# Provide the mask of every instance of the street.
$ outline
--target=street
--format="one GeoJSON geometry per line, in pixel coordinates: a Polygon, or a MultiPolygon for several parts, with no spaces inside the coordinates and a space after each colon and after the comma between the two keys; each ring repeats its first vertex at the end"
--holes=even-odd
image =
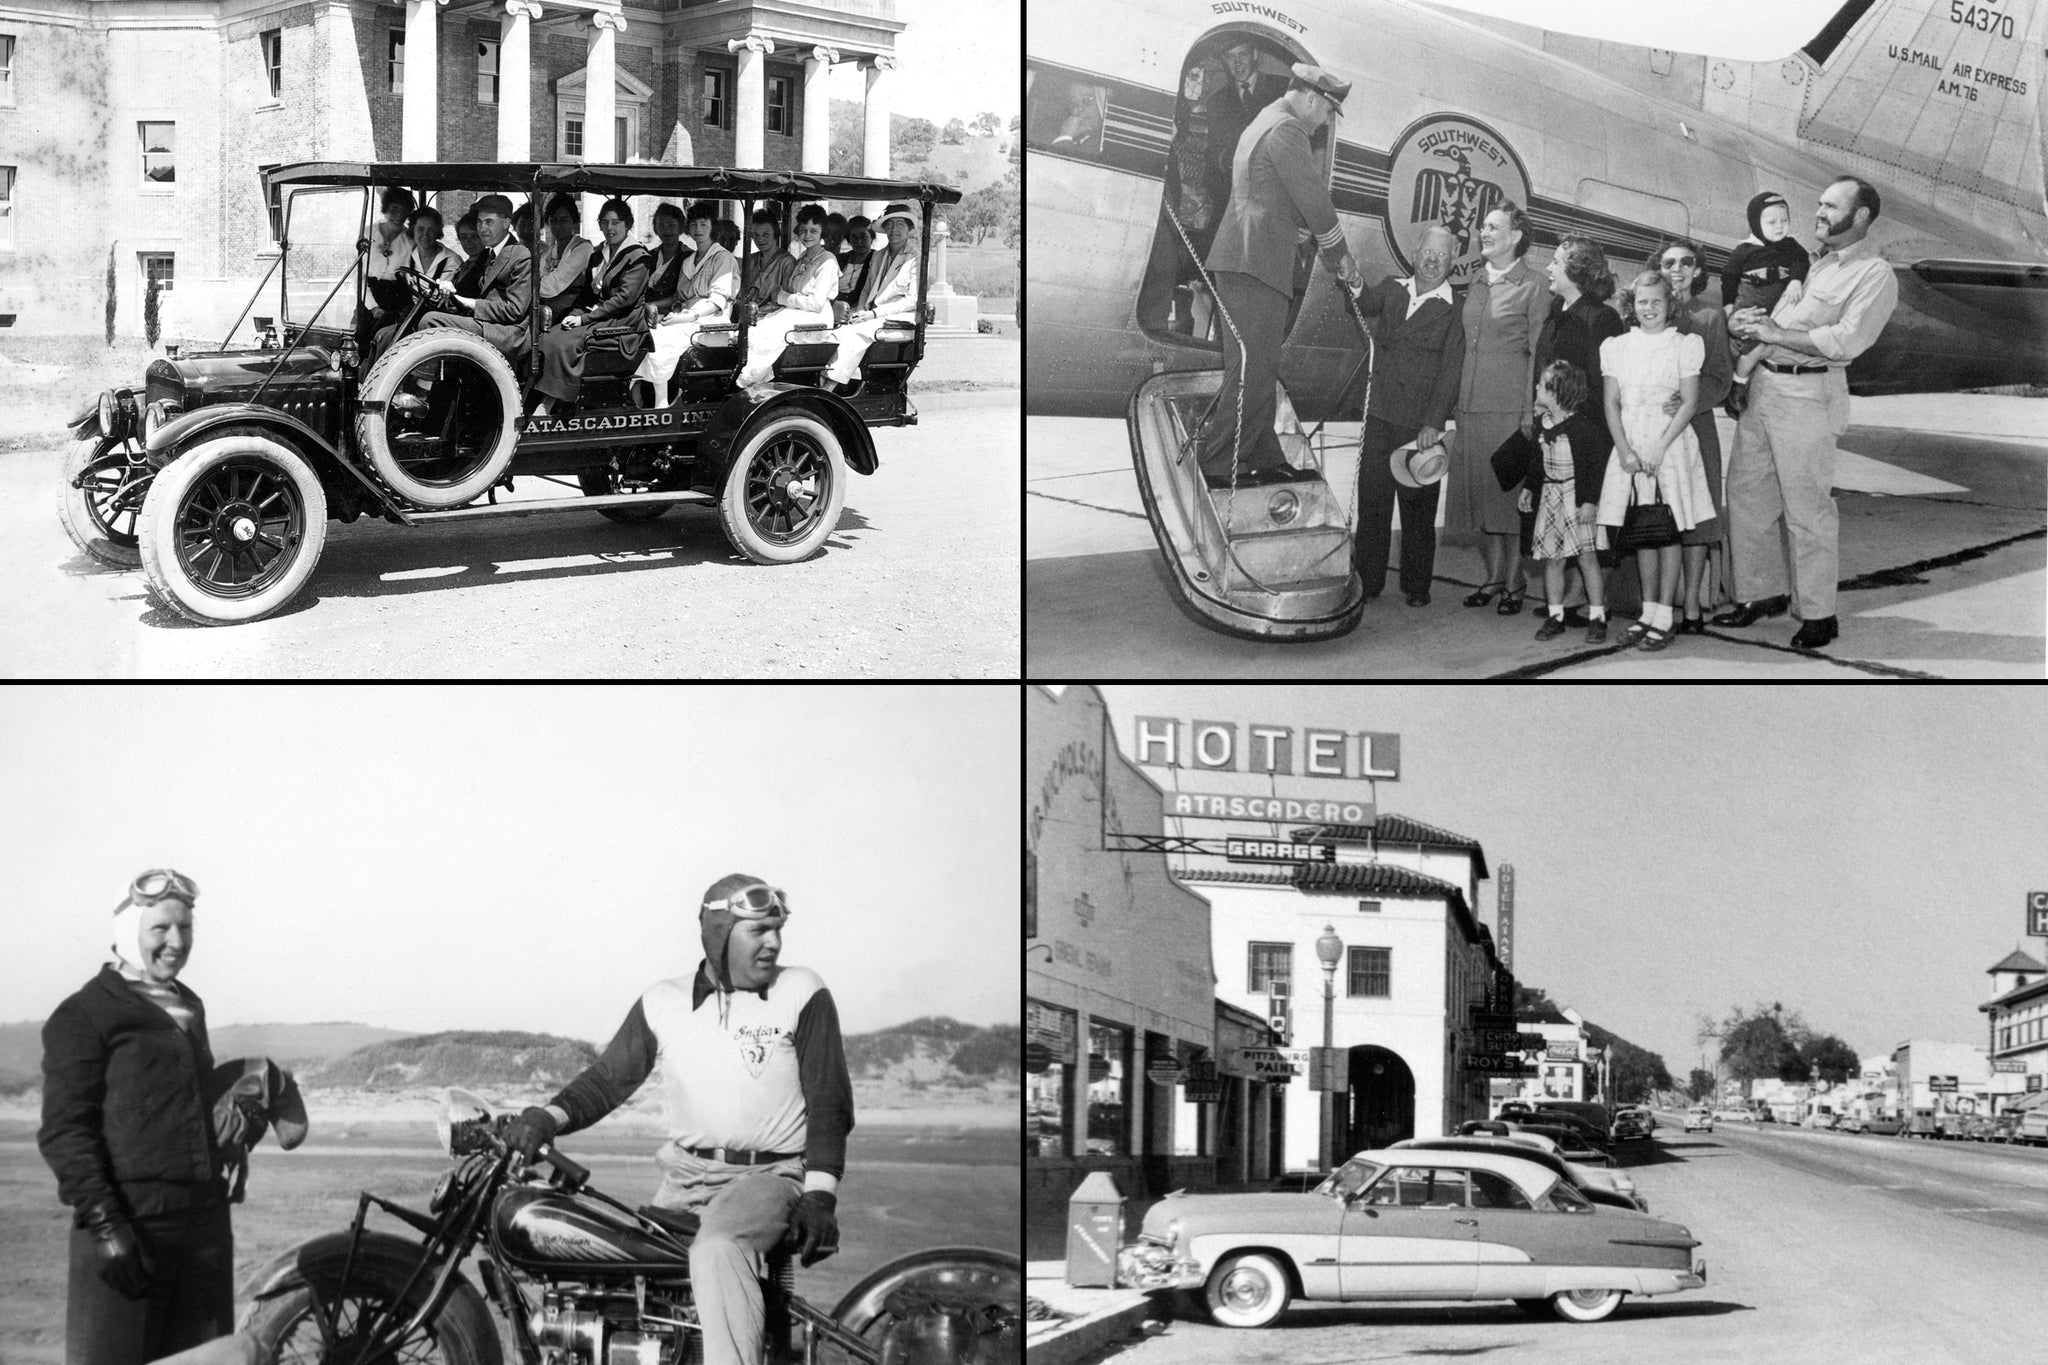
{"type": "MultiPolygon", "coordinates": [[[[413,529],[370,521],[330,525],[323,558],[304,592],[279,615],[248,625],[201,629],[149,604],[140,571],[114,571],[77,552],[54,515],[59,450],[15,451],[0,459],[0,574],[10,586],[0,617],[0,674],[17,677],[1015,677],[1021,631],[1015,531],[1019,482],[1016,390],[920,395],[921,424],[876,432],[879,472],[850,478],[844,513],[823,554],[795,566],[755,567],[730,548],[711,504],[687,506],[650,523],[622,524],[575,513],[413,529]]],[[[563,490],[536,482],[520,496],[560,496],[563,490]]]]}
{"type": "Polygon", "coordinates": [[[2048,1250],[2048,1151],[1718,1124],[1711,1134],[1684,1135],[1664,1113],[1652,1141],[1622,1144],[1620,1155],[1657,1217],[1684,1223],[1701,1241],[1709,1279],[1703,1291],[1627,1302],[1610,1321],[1583,1326],[1525,1315],[1508,1303],[1292,1307],[1274,1326],[1261,1331],[1225,1330],[1201,1321],[1173,1320],[1160,1335],[1113,1353],[1131,1365],[1266,1361],[1318,1365],[1417,1357],[1477,1357],[1584,1365],[1645,1361],[1971,1362],[2040,1360],[2048,1334],[2041,1270],[2048,1250]]]}

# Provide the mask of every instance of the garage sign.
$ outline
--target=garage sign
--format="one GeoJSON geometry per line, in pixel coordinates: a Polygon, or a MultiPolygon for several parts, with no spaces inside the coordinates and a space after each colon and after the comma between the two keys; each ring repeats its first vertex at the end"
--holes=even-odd
{"type": "Polygon", "coordinates": [[[1226,843],[1226,859],[1235,862],[1312,862],[1334,863],[1336,850],[1334,844],[1297,843],[1286,841],[1260,840],[1241,838],[1227,838],[1226,843]]]}

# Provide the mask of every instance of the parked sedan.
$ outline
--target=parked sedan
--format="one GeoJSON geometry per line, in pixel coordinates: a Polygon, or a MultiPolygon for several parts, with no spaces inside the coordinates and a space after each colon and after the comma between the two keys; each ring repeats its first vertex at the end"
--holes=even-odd
{"type": "Polygon", "coordinates": [[[1885,1135],[1898,1135],[1904,1130],[1905,1121],[1897,1115],[1878,1115],[1863,1119],[1860,1131],[1870,1134],[1885,1135]]]}
{"type": "Polygon", "coordinates": [[[1684,1131],[1689,1133],[1699,1129],[1711,1133],[1713,1129],[1714,1115],[1711,1110],[1704,1108],[1695,1108],[1688,1111],[1685,1120],[1684,1131]]]}
{"type": "Polygon", "coordinates": [[[1530,1312],[1548,1306],[1566,1321],[1591,1322],[1610,1317],[1628,1294],[1654,1295],[1704,1287],[1706,1269],[1692,1254],[1700,1244],[1683,1226],[1592,1203],[1545,1166],[1517,1154],[1389,1149],[1359,1153],[1317,1194],[1169,1195],[1148,1209],[1138,1240],[1119,1254],[1120,1281],[1144,1291],[1197,1290],[1217,1324],[1245,1329],[1273,1324],[1294,1297],[1320,1301],[1508,1299],[1530,1312]]]}
{"type": "Polygon", "coordinates": [[[1503,1152],[1535,1160],[1571,1183],[1575,1189],[1596,1203],[1647,1213],[1649,1207],[1632,1180],[1622,1171],[1598,1169],[1569,1160],[1549,1140],[1525,1131],[1501,1137],[1476,1135],[1426,1139],[1412,1139],[1394,1144],[1389,1150],[1421,1149],[1435,1151],[1484,1151],[1503,1152]]]}

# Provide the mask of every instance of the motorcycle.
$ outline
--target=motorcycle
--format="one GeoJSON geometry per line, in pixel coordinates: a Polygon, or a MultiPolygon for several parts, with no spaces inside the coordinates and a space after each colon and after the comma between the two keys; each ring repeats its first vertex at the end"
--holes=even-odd
{"type": "MultiPolygon", "coordinates": [[[[688,1249],[698,1225],[696,1214],[622,1204],[589,1184],[589,1169],[549,1146],[530,1167],[502,1141],[507,1119],[465,1091],[449,1090],[435,1124],[442,1148],[452,1159],[422,1213],[364,1191],[349,1229],[303,1242],[259,1271],[238,1332],[253,1339],[262,1365],[503,1365],[492,1307],[507,1321],[522,1365],[702,1365],[702,1339],[689,1275],[688,1249]],[[364,1226],[373,1206],[420,1234],[421,1241],[364,1226]],[[472,1252],[481,1293],[462,1269],[472,1252]]],[[[877,1269],[849,1290],[828,1315],[793,1290],[790,1239],[768,1254],[764,1293],[766,1358],[770,1365],[984,1365],[1022,1359],[1022,1266],[1019,1258],[980,1248],[943,1248],[910,1254],[877,1269]]]]}

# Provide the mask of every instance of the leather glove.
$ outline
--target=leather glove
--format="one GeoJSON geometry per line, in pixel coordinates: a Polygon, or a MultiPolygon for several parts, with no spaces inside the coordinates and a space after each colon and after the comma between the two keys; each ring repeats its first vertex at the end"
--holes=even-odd
{"type": "Polygon", "coordinates": [[[541,1148],[552,1144],[560,1126],[553,1115],[542,1107],[528,1107],[505,1129],[504,1140],[509,1148],[529,1162],[537,1157],[541,1148]]]}
{"type": "Polygon", "coordinates": [[[792,1224],[799,1237],[799,1263],[806,1268],[838,1250],[838,1229],[836,1221],[836,1195],[822,1190],[807,1190],[802,1193],[793,1214],[792,1224]]]}
{"type": "Polygon", "coordinates": [[[106,1284],[128,1299],[140,1299],[146,1296],[150,1283],[147,1255],[127,1220],[111,1204],[99,1204],[82,1212],[78,1224],[93,1237],[97,1272],[106,1284]]]}

